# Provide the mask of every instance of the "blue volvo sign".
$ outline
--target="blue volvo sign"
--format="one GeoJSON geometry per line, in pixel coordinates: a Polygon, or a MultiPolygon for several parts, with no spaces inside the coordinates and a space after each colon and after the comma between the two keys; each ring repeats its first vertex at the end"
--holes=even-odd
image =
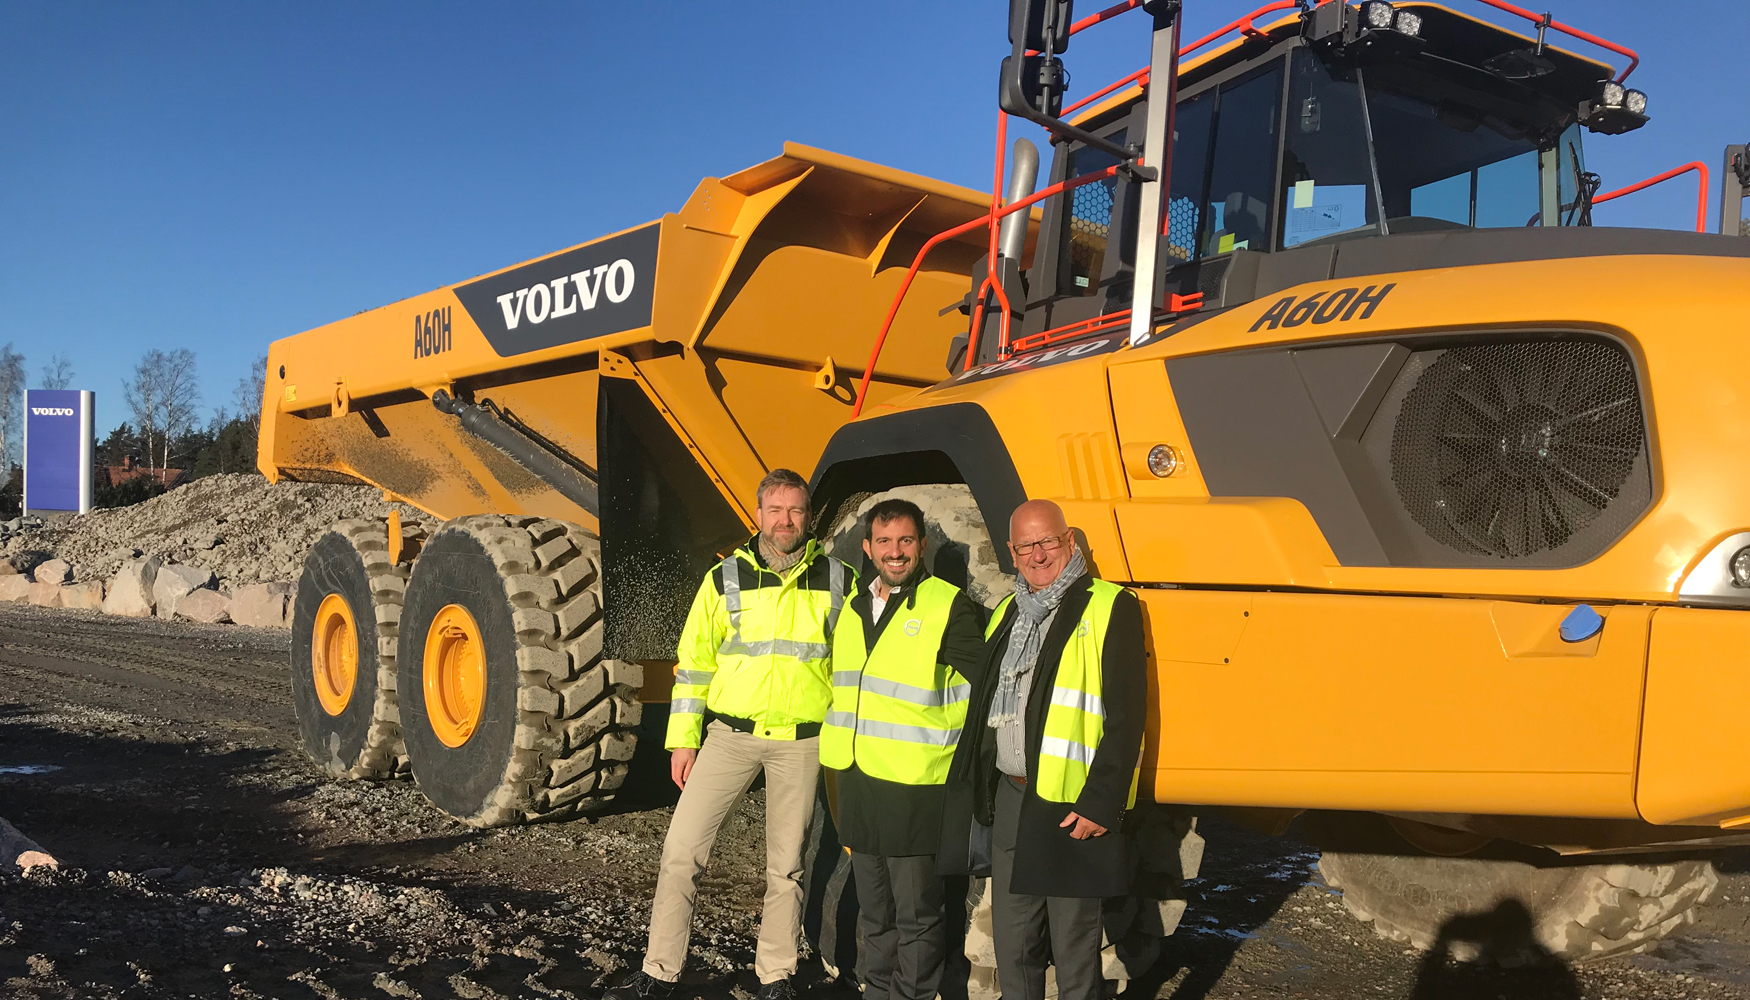
{"type": "Polygon", "coordinates": [[[50,512],[88,512],[91,506],[94,417],[94,392],[78,390],[27,390],[25,394],[24,483],[24,508],[27,513],[50,512]]]}

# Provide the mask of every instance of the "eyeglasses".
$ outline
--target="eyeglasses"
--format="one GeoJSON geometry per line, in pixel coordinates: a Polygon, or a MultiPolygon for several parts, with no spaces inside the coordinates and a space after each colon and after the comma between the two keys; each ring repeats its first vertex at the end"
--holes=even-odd
{"type": "Polygon", "coordinates": [[[1016,556],[1025,556],[1029,554],[1037,547],[1048,553],[1059,550],[1071,537],[1067,534],[1059,536],[1047,536],[1036,541],[1019,544],[1010,543],[1010,548],[1016,556]]]}

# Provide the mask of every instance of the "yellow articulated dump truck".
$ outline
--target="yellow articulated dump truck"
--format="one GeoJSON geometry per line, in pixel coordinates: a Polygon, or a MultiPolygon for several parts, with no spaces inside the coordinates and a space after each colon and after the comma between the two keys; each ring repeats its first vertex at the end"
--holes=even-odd
{"type": "MultiPolygon", "coordinates": [[[[1626,84],[1634,53],[1549,17],[1486,0],[1473,13],[1529,18],[1524,33],[1434,3],[1271,3],[1204,39],[1181,39],[1176,2],[1131,0],[1076,20],[1066,0],[1014,0],[999,114],[1049,129],[1052,156],[997,138],[1002,198],[794,144],[775,160],[699,185],[680,210],[652,223],[284,339],[271,347],[260,456],[269,478],[370,483],[444,521],[429,537],[393,521],[340,523],[311,550],[295,603],[292,673],[305,745],[335,777],[378,778],[409,771],[434,805],[476,826],[570,817],[603,807],[624,783],[644,711],[667,702],[676,637],[699,576],[751,531],[753,485],[774,466],[813,471],[818,535],[856,560],[857,515],[881,496],[909,496],[927,511],[938,571],[990,606],[1006,586],[1008,512],[1028,496],[1059,501],[1097,573],[1138,591],[1149,627],[1152,707],[1135,835],[1149,879],[1108,924],[1112,977],[1135,974],[1184,909],[1173,882],[1197,872],[1193,813],[1215,811],[1316,842],[1324,876],[1379,933],[1428,947],[1452,918],[1514,903],[1530,913],[1537,944],[1571,960],[1644,949],[1690,921],[1717,881],[1706,851],[1750,839],[1750,435],[1742,373],[1750,368],[1750,241],[1739,238],[1744,147],[1728,150],[1720,234],[1591,227],[1591,206],[1642,186],[1606,191],[1584,164],[1583,136],[1630,132],[1647,119],[1647,97],[1626,84]],[[1065,107],[1059,56],[1075,33],[1108,22],[1151,32],[1151,64],[1065,107]]],[[[972,933],[968,955],[988,967],[988,937],[972,933]]]]}

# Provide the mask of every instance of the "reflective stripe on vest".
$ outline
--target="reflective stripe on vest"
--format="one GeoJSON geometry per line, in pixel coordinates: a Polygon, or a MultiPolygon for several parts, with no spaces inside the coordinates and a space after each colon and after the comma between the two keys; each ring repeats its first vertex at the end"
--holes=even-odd
{"type": "Polygon", "coordinates": [[[833,704],[821,731],[821,764],[843,771],[855,763],[865,774],[885,780],[914,785],[944,784],[965,719],[971,687],[956,670],[937,661],[957,588],[934,577],[926,577],[910,595],[893,595],[892,616],[870,652],[861,616],[853,612],[834,636],[833,704]]]}
{"type": "MultiPolygon", "coordinates": [[[[1105,640],[1115,602],[1123,588],[1099,579],[1092,580],[1090,597],[1061,654],[1050,695],[1035,770],[1029,785],[1043,799],[1064,803],[1075,803],[1085,785],[1087,776],[1103,733],[1105,714],[1101,693],[1103,689],[1102,658],[1105,640]]],[[[986,637],[995,634],[1013,599],[1006,596],[994,612],[986,637]]],[[[1127,806],[1135,804],[1141,760],[1132,779],[1127,806]]]]}
{"type": "MultiPolygon", "coordinates": [[[[690,739],[695,746],[702,715],[709,711],[756,722],[756,734],[773,739],[792,739],[799,724],[818,722],[832,701],[829,676],[832,636],[854,576],[844,562],[828,557],[812,539],[799,564],[772,585],[771,571],[761,568],[746,546],[726,556],[713,572],[721,576],[722,599],[712,630],[722,637],[709,664],[695,658],[687,668],[677,668],[669,716],[670,745],[690,739]],[[742,562],[750,573],[768,574],[755,578],[767,585],[743,588],[742,562]],[[827,588],[820,590],[822,568],[827,588]]],[[[714,586],[708,574],[704,588],[714,586]]]]}

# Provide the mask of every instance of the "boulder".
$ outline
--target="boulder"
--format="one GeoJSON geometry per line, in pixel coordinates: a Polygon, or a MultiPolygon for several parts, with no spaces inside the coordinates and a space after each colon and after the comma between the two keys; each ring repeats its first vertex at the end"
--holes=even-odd
{"type": "Polygon", "coordinates": [[[26,576],[19,574],[0,576],[0,602],[22,603],[27,600],[30,590],[34,585],[26,576]]]}
{"type": "Polygon", "coordinates": [[[68,585],[61,588],[60,598],[61,602],[60,606],[66,608],[97,611],[101,609],[105,596],[105,590],[102,582],[93,580],[68,585]]]}
{"type": "Polygon", "coordinates": [[[47,865],[52,868],[59,868],[59,862],[5,820],[0,817],[0,871],[11,869],[27,870],[38,865],[47,865]]]}
{"type": "Polygon", "coordinates": [[[12,557],[0,557],[0,576],[13,575],[18,574],[20,570],[12,557]]]}
{"type": "Polygon", "coordinates": [[[152,594],[156,616],[163,619],[173,619],[178,603],[186,596],[196,590],[210,588],[215,582],[213,574],[209,571],[182,564],[171,563],[160,566],[153,585],[152,594]]]}
{"type": "Polygon", "coordinates": [[[215,590],[207,589],[197,589],[181,597],[174,605],[174,613],[176,617],[204,623],[217,623],[230,621],[229,608],[230,600],[215,590]]]}
{"type": "MultiPolygon", "coordinates": [[[[154,609],[153,589],[162,563],[157,556],[124,564],[112,579],[102,605],[102,611],[107,614],[131,617],[152,617],[154,609]]],[[[4,578],[0,578],[0,586],[4,585],[4,578]]]]}
{"type": "Polygon", "coordinates": [[[295,592],[295,585],[278,581],[249,585],[238,589],[230,604],[230,616],[233,623],[257,627],[281,628],[286,626],[290,598],[295,592]]]}
{"type": "Polygon", "coordinates": [[[72,582],[73,574],[71,565],[64,560],[54,557],[39,564],[33,570],[33,578],[36,582],[60,585],[72,582]]]}
{"type": "Polygon", "coordinates": [[[43,581],[30,583],[28,591],[27,599],[30,604],[47,608],[56,608],[61,607],[61,592],[63,588],[60,584],[43,581]]]}

